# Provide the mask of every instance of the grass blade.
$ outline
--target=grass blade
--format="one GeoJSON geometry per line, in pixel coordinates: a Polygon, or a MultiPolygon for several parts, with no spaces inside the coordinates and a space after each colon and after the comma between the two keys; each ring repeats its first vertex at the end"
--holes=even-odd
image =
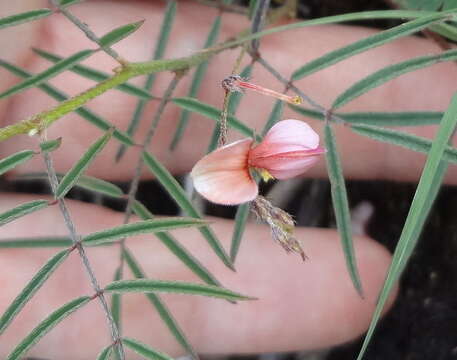
{"type": "Polygon", "coordinates": [[[417,243],[418,237],[422,229],[431,207],[441,185],[447,166],[442,160],[445,149],[455,130],[457,122],[457,93],[455,93],[452,99],[449,107],[444,116],[429,153],[407,217],[394,253],[391,265],[389,268],[385,282],[380,294],[368,331],[357,359],[360,360],[363,356],[374,332],[390,293],[405,267],[417,243]]]}
{"type": "MultiPolygon", "coordinates": [[[[176,13],[177,5],[175,1],[168,1],[159,33],[157,42],[152,59],[154,60],[158,60],[163,58],[169,38],[176,13]]],[[[136,107],[132,118],[128,126],[127,132],[131,137],[135,134],[145,109],[146,104],[147,104],[145,100],[139,100],[136,107]]],[[[144,91],[148,93],[150,92],[154,83],[156,76],[155,72],[151,74],[147,75],[144,87],[144,91]]],[[[116,154],[115,160],[118,161],[122,158],[126,150],[125,146],[121,145],[116,154]]]]}
{"type": "MultiPolygon", "coordinates": [[[[88,79],[93,80],[97,82],[101,82],[106,80],[112,76],[106,73],[89,67],[84,65],[76,64],[68,70],[88,79]]],[[[152,97],[149,92],[135,85],[126,82],[126,83],[116,86],[118,87],[115,88],[128,94],[136,96],[149,101],[152,97]]],[[[41,49],[33,48],[32,49],[36,54],[45,59],[54,63],[56,63],[63,60],[63,57],[57,55],[46,51],[41,49]]]]}
{"type": "MultiPolygon", "coordinates": [[[[351,128],[354,132],[371,138],[380,141],[389,143],[427,154],[430,150],[432,145],[432,141],[426,138],[421,137],[402,132],[384,128],[371,126],[359,125],[353,125],[351,128]]],[[[457,163],[457,149],[450,146],[446,146],[442,159],[448,162],[457,163]]]]}
{"type": "Polygon", "coordinates": [[[44,283],[64,260],[67,258],[70,253],[67,249],[60,252],[51,258],[35,275],[8,307],[0,318],[0,336],[15,317],[33,296],[41,287],[44,283]]]}
{"type": "Polygon", "coordinates": [[[242,295],[221,287],[177,281],[168,281],[145,279],[137,279],[133,280],[121,280],[107,285],[104,290],[108,292],[123,293],[139,292],[146,293],[156,292],[175,293],[198,295],[219,298],[227,300],[254,300],[254,298],[242,295]]]}
{"type": "MultiPolygon", "coordinates": [[[[172,315],[169,310],[158,295],[154,293],[146,293],[145,295],[157,311],[159,315],[178,342],[192,357],[194,360],[198,360],[199,358],[197,354],[189,342],[187,338],[177,322],[172,315]]],[[[135,278],[145,278],[144,273],[140,266],[136,261],[131,253],[126,249],[123,253],[124,258],[135,278]]]]}
{"type": "Polygon", "coordinates": [[[357,82],[350,87],[337,97],[332,106],[333,110],[344,105],[372,89],[383,84],[388,81],[403,74],[435,64],[439,62],[449,61],[457,59],[457,50],[453,50],[445,51],[437,55],[431,55],[418,57],[386,67],[368,76],[357,82]]]}
{"type": "MultiPolygon", "coordinates": [[[[208,61],[206,61],[197,66],[191,84],[187,97],[197,97],[200,88],[208,67],[208,61]]],[[[181,113],[177,128],[174,135],[170,145],[170,150],[174,150],[177,146],[183,135],[188,123],[190,116],[190,112],[184,109],[181,113]]],[[[205,43],[204,48],[207,48],[213,45],[216,41],[219,35],[221,23],[221,17],[219,14],[214,21],[208,35],[205,43]]]]}
{"type": "Polygon", "coordinates": [[[327,151],[326,155],[327,165],[331,187],[331,191],[333,204],[337,226],[341,239],[342,246],[346,261],[347,268],[352,281],[355,288],[361,297],[363,297],[363,291],[357,266],[353,245],[351,226],[351,221],[346,189],[345,182],[339,157],[336,145],[335,137],[332,129],[329,123],[325,123],[325,133],[324,138],[327,151]]]}
{"type": "Polygon", "coordinates": [[[440,13],[422,17],[367,37],[342,48],[330,52],[306,64],[295,71],[292,75],[292,81],[296,81],[301,79],[306,76],[352,56],[373,48],[387,43],[399,38],[412,34],[421,30],[438,21],[443,20],[448,14],[440,13]]]}
{"type": "Polygon", "coordinates": [[[158,360],[173,360],[173,358],[146,345],[138,341],[131,338],[123,338],[122,341],[125,345],[134,351],[138,354],[147,359],[158,360]]]}
{"type": "MultiPolygon", "coordinates": [[[[146,165],[155,176],[159,182],[175,201],[180,208],[188,214],[186,215],[199,219],[203,218],[194,207],[191,202],[187,197],[185,192],[179,184],[163,165],[158,162],[153,155],[148,152],[144,152],[143,157],[146,165]]],[[[199,230],[205,238],[216,254],[224,263],[228,268],[233,269],[233,265],[230,260],[224,249],[211,229],[207,226],[203,226],[199,228],[199,230]]]]}
{"type": "Polygon", "coordinates": [[[99,39],[98,44],[102,47],[109,47],[120,41],[134,32],[140,28],[143,24],[145,20],[143,20],[136,22],[132,23],[121,26],[114,29],[100,38],[99,39]]]}
{"type": "Polygon", "coordinates": [[[164,218],[153,220],[142,221],[134,223],[130,223],[93,233],[84,237],[82,239],[86,246],[91,246],[113,242],[113,241],[135,235],[166,231],[174,229],[195,226],[203,226],[206,222],[200,219],[190,218],[170,217],[172,218],[164,218]]]}
{"type": "Polygon", "coordinates": [[[52,313],[27,335],[15,348],[8,356],[6,360],[15,360],[19,359],[35,344],[60,322],[78,309],[91,301],[91,297],[83,296],[67,303],[52,313]]]}
{"type": "Polygon", "coordinates": [[[30,150],[25,150],[18,152],[11,155],[1,160],[0,161],[0,175],[1,175],[21,164],[27,161],[35,155],[34,151],[30,150]]]}
{"type": "Polygon", "coordinates": [[[246,226],[247,220],[249,216],[249,211],[250,207],[249,203],[244,203],[246,204],[239,205],[236,213],[234,230],[232,236],[230,252],[230,257],[233,263],[235,262],[238,252],[243,234],[246,226]]]}
{"type": "Polygon", "coordinates": [[[39,210],[49,205],[49,202],[46,200],[35,200],[20,205],[4,212],[0,214],[0,227],[19,218],[26,215],[39,210]]]}
{"type": "Polygon", "coordinates": [[[32,87],[35,87],[52,78],[63,72],[77,63],[87,58],[93,54],[94,50],[84,50],[78,52],[71,56],[55,64],[49,68],[44,71],[29,77],[22,82],[15,85],[9,89],[1,93],[0,94],[0,99],[5,98],[18,93],[32,87]]]}
{"type": "Polygon", "coordinates": [[[51,152],[59,148],[61,144],[62,140],[61,136],[60,138],[55,139],[47,141],[40,143],[40,150],[43,152],[51,152]]]}
{"type": "Polygon", "coordinates": [[[113,346],[111,345],[109,345],[103,349],[97,357],[97,359],[95,360],[109,360],[111,357],[113,349],[113,346]]]}
{"type": "Polygon", "coordinates": [[[0,18],[0,29],[21,24],[42,18],[47,16],[53,13],[50,9],[45,8],[43,9],[38,9],[9,16],[0,18]]]}
{"type": "MultiPolygon", "coordinates": [[[[335,115],[341,118],[345,121],[352,124],[361,124],[379,126],[417,126],[437,124],[441,121],[443,114],[442,112],[350,112],[346,113],[335,113],[335,115]]],[[[304,108],[299,106],[289,105],[289,107],[301,115],[307,117],[319,120],[324,120],[324,116],[321,112],[304,108]]]]}
{"type": "MultiPolygon", "coordinates": [[[[102,130],[107,131],[114,126],[91,111],[84,107],[81,107],[74,111],[86,120],[102,130]]],[[[38,86],[39,90],[40,89],[53,98],[59,101],[64,101],[68,99],[67,95],[48,84],[45,83],[38,86]]],[[[0,61],[0,66],[6,69],[16,75],[23,78],[29,78],[33,75],[14,65],[1,60],[0,61]]],[[[113,136],[121,142],[129,146],[133,145],[134,141],[125,133],[116,129],[115,128],[113,136]]]]}
{"type": "MultiPolygon", "coordinates": [[[[155,234],[164,245],[187,267],[202,280],[208,284],[218,286],[221,284],[216,279],[206,268],[203,264],[183,247],[169,232],[160,232],[155,234]]],[[[135,201],[132,208],[135,213],[143,220],[153,220],[153,215],[139,201],[135,201]]]]}
{"type": "MultiPolygon", "coordinates": [[[[175,104],[184,109],[197,113],[215,121],[219,123],[221,115],[221,111],[218,109],[208,104],[202,102],[196,99],[185,97],[175,98],[172,100],[175,104]]],[[[227,120],[228,126],[236,130],[245,136],[252,137],[253,130],[235,118],[233,115],[229,114],[227,120]]],[[[259,136],[258,140],[261,140],[259,136]]]]}
{"type": "Polygon", "coordinates": [[[56,190],[55,194],[56,198],[63,198],[71,189],[78,180],[83,173],[92,162],[98,154],[105,146],[107,144],[113,133],[114,129],[112,129],[98,139],[95,143],[91,145],[81,158],[66,174],[62,179],[59,184],[56,190]]]}
{"type": "Polygon", "coordinates": [[[72,242],[70,238],[66,237],[40,237],[5,239],[0,240],[0,248],[55,248],[68,247],[72,246],[72,242]]]}

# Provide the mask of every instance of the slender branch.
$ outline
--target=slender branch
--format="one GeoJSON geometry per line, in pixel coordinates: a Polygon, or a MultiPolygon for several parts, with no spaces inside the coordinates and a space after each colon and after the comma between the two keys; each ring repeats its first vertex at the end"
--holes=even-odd
{"type": "MultiPolygon", "coordinates": [[[[77,234],[75,226],[72,220],[64,199],[58,197],[57,201],[65,223],[75,248],[78,250],[79,254],[90,280],[93,289],[97,295],[104,311],[106,319],[109,325],[113,341],[117,344],[117,348],[119,353],[120,359],[125,359],[125,356],[123,347],[118,330],[108,306],[102,290],[99,285],[84,248],[81,242],[81,237],[77,234]]],[[[58,179],[50,156],[48,152],[42,152],[43,157],[46,167],[51,188],[54,195],[58,186],[58,179]]],[[[41,140],[45,140],[43,136],[41,140]]]]}
{"type": "Polygon", "coordinates": [[[69,11],[60,5],[58,0],[49,0],[59,11],[61,13],[70,21],[76,26],[85,34],[87,38],[99,45],[102,50],[107,54],[113,58],[122,65],[127,62],[114,50],[108,46],[101,46],[99,39],[96,35],[88,26],[88,25],[81,21],[69,11]]]}

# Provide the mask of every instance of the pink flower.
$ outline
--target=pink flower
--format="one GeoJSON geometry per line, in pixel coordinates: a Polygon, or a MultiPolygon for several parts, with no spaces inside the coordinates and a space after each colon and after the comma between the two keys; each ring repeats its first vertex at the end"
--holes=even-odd
{"type": "Polygon", "coordinates": [[[318,155],[324,153],[325,149],[319,146],[319,136],[309,125],[301,121],[290,119],[280,121],[269,130],[260,144],[254,145],[252,139],[247,138],[222,147],[204,157],[196,163],[191,173],[195,188],[202,196],[212,202],[227,205],[234,205],[254,200],[258,193],[258,187],[250,171],[257,171],[265,181],[272,178],[285,179],[294,177],[304,172],[318,160],[318,155]]]}

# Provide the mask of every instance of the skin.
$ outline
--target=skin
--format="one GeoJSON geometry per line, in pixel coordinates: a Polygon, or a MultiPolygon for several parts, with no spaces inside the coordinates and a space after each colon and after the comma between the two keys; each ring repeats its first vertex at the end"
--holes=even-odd
{"type": "MultiPolygon", "coordinates": [[[[288,255],[272,241],[267,226],[249,223],[236,265],[236,274],[225,268],[211,251],[199,233],[192,229],[175,231],[174,235],[211,270],[226,287],[260,299],[231,305],[224,301],[193,296],[167,295],[162,296],[197,350],[203,353],[241,353],[323,348],[355,339],[366,330],[391,257],[383,247],[367,237],[355,237],[355,249],[366,297],[363,301],[355,293],[346,270],[338,236],[334,230],[297,228],[296,235],[303,243],[310,260],[303,264],[298,257],[288,255]]],[[[457,72],[456,64],[446,63],[405,75],[374,90],[347,105],[343,110],[358,111],[445,110],[454,91],[457,72]]],[[[298,86],[324,106],[329,106],[335,97],[355,81],[387,65],[420,55],[439,52],[436,45],[424,39],[405,38],[344,61],[297,82],[298,86]]],[[[348,178],[417,181],[425,159],[423,155],[372,141],[353,134],[347,127],[335,126],[345,174],[348,178]]],[[[71,8],[75,14],[89,24],[97,34],[102,34],[119,25],[145,18],[146,22],[139,31],[114,47],[130,62],[149,58],[163,9],[157,2],[91,1],[71,8]]],[[[32,54],[31,45],[64,55],[93,46],[76,28],[59,14],[45,20],[0,31],[1,56],[36,73],[50,65],[32,54]],[[11,42],[12,37],[22,41],[11,42]]],[[[296,30],[271,36],[262,40],[261,53],[286,77],[299,66],[329,51],[372,34],[375,30],[345,26],[324,26],[296,30]]],[[[77,296],[93,293],[76,251],[48,281],[10,326],[0,340],[0,357],[4,357],[35,325],[54,309],[77,296]]],[[[73,359],[92,358],[110,342],[107,327],[98,301],[93,301],[45,337],[29,352],[30,356],[73,359]]],[[[168,169],[177,174],[189,171],[204,152],[208,142],[194,139],[209,139],[214,124],[194,114],[185,137],[174,154],[167,151],[180,109],[169,105],[163,116],[151,148],[168,169]]],[[[123,298],[123,334],[143,341],[175,356],[183,353],[143,295],[128,295],[123,298]]],[[[56,249],[30,250],[11,250],[0,251],[0,313],[6,308],[35,272],[55,253],[56,249]]],[[[216,10],[181,1],[166,58],[184,55],[199,48],[216,10]]],[[[63,136],[63,146],[53,154],[56,169],[61,172],[67,171],[101,132],[71,113],[48,129],[48,138],[63,136]]],[[[130,239],[128,245],[150,277],[159,279],[199,281],[153,237],[145,236],[130,239]]],[[[68,234],[57,207],[51,207],[2,227],[2,238],[68,234]]],[[[0,102],[0,123],[6,125],[53,106],[54,100],[33,89],[0,102]]],[[[84,234],[121,224],[123,215],[94,205],[67,201],[79,234],[84,234]]],[[[89,107],[122,129],[126,127],[137,100],[114,90],[89,103],[89,107]]],[[[118,144],[112,140],[87,173],[107,180],[125,180],[130,176],[138,155],[137,150],[131,149],[114,171],[113,160],[118,144]]],[[[199,97],[204,101],[220,107],[222,100],[221,79],[230,73],[238,51],[229,51],[213,59],[199,97]]],[[[259,130],[271,110],[272,99],[247,92],[239,111],[239,118],[259,130]]],[[[118,247],[88,249],[88,255],[102,287],[111,281],[118,262],[118,247]]],[[[77,94],[93,84],[74,74],[62,74],[51,83],[70,94],[77,94]]],[[[1,157],[25,148],[38,148],[38,139],[20,136],[0,144],[1,157]]],[[[237,15],[225,14],[220,38],[225,39],[246,27],[247,21],[237,15]]],[[[42,0],[22,2],[0,2],[0,14],[11,14],[47,5],[42,0]]],[[[228,249],[233,226],[233,221],[213,219],[215,232],[228,249]]],[[[251,81],[278,90],[282,87],[257,64],[251,81]]],[[[3,194],[0,211],[35,198],[31,195],[3,194]]],[[[87,64],[107,71],[117,64],[104,54],[100,53],[87,60],[87,64]]],[[[152,101],[148,106],[137,138],[140,142],[158,103],[152,101]]],[[[160,74],[154,86],[153,94],[161,94],[171,78],[171,74],[160,74]]],[[[43,171],[42,159],[37,157],[15,172],[43,171]]],[[[326,177],[325,162],[323,158],[307,175],[314,177],[326,177]]],[[[17,80],[2,70],[0,90],[8,89],[17,80]]],[[[411,133],[432,137],[436,127],[407,128],[411,133]]],[[[176,95],[181,97],[187,92],[188,78],[179,85],[176,95]]],[[[446,182],[456,183],[456,168],[451,166],[446,182]]],[[[321,133],[322,123],[303,118],[317,131],[321,133]]],[[[286,109],[285,118],[298,118],[286,109]]],[[[231,132],[229,141],[239,138],[231,132]]]]}

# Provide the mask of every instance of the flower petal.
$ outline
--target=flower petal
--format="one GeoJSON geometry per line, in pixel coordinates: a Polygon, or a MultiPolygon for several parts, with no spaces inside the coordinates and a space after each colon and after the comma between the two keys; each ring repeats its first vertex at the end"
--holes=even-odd
{"type": "Polygon", "coordinates": [[[195,188],[202,196],[212,202],[227,205],[234,205],[253,200],[257,196],[258,190],[257,184],[250,175],[247,164],[248,154],[252,143],[252,139],[244,139],[220,148],[204,157],[196,163],[191,173],[195,188]]]}
{"type": "Polygon", "coordinates": [[[306,123],[302,121],[292,119],[288,119],[279,122],[272,127],[268,132],[261,143],[252,149],[250,153],[250,160],[254,160],[258,158],[274,155],[280,153],[315,149],[319,144],[319,135],[306,123]]]}

